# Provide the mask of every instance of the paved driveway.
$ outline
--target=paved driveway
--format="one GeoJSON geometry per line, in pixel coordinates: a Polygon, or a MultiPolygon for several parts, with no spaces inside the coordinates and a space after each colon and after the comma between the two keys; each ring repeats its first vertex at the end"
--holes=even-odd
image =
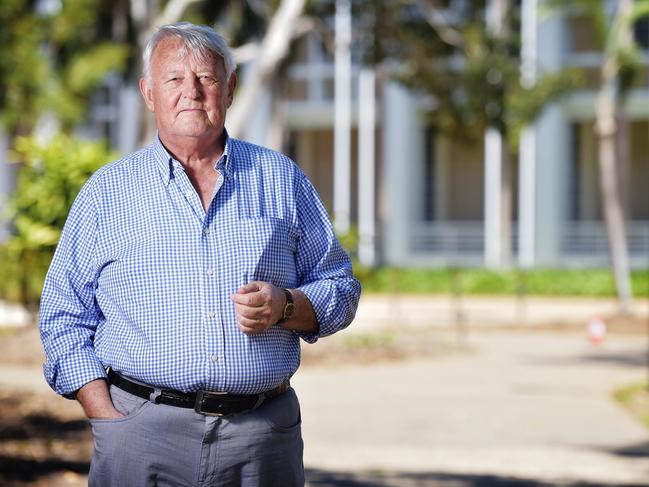
{"type": "Polygon", "coordinates": [[[610,394],[618,385],[646,378],[647,340],[641,337],[611,338],[604,345],[594,347],[578,334],[507,333],[471,334],[468,351],[441,357],[370,366],[303,368],[292,381],[302,401],[305,459],[310,485],[363,486],[367,485],[424,486],[513,485],[649,485],[649,431],[617,405],[610,394]]]}
{"type": "MultiPolygon", "coordinates": [[[[554,333],[512,331],[471,333],[466,351],[440,355],[438,347],[428,357],[369,365],[303,367],[292,381],[302,401],[307,477],[310,486],[360,487],[377,485],[455,487],[478,486],[550,486],[649,485],[649,432],[615,403],[610,394],[619,385],[647,378],[647,337],[611,337],[600,347],[591,346],[582,334],[554,333]]],[[[0,388],[27,388],[50,395],[39,367],[4,366],[0,368],[0,388]]],[[[438,332],[440,339],[451,343],[455,337],[438,332]]],[[[345,333],[324,340],[345,340],[345,333]]],[[[395,332],[408,333],[408,327],[395,332]]],[[[74,485],[67,481],[59,485],[74,485]]]]}

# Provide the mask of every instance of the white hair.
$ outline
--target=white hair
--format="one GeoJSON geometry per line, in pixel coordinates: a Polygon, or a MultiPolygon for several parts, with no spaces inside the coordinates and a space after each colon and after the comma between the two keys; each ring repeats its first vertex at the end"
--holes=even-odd
{"type": "Polygon", "coordinates": [[[172,24],[164,25],[158,28],[148,41],[143,52],[143,75],[147,80],[151,81],[151,60],[153,53],[160,42],[165,38],[174,37],[181,39],[186,47],[185,55],[188,52],[202,59],[206,59],[210,53],[213,57],[220,57],[223,61],[228,80],[236,68],[232,53],[225,38],[220,35],[208,26],[202,25],[197,25],[187,22],[179,22],[172,24]]]}

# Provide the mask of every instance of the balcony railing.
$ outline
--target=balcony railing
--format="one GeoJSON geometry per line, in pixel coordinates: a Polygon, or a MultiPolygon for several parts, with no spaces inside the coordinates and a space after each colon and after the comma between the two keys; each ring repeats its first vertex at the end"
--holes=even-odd
{"type": "Polygon", "coordinates": [[[484,254],[484,226],[482,222],[475,222],[421,222],[416,224],[413,229],[411,244],[412,252],[431,253],[439,253],[449,255],[484,254]]]}
{"type": "MultiPolygon", "coordinates": [[[[609,249],[605,225],[600,221],[574,221],[564,227],[561,242],[561,247],[562,253],[568,254],[587,255],[608,255],[609,249]]],[[[634,221],[626,224],[627,243],[630,255],[645,256],[649,255],[649,221],[634,221]]]]}
{"type": "MultiPolygon", "coordinates": [[[[479,221],[469,222],[418,222],[412,229],[410,245],[413,260],[427,259],[433,261],[450,263],[457,262],[466,262],[481,263],[484,255],[484,223],[479,221]]],[[[609,253],[608,241],[604,224],[600,221],[573,221],[562,227],[559,237],[559,253],[556,265],[564,263],[580,266],[595,266],[608,265],[609,253]]],[[[632,267],[649,267],[649,221],[634,221],[627,224],[627,241],[632,267]]],[[[517,225],[512,227],[512,253],[516,255],[518,239],[517,225]]]]}

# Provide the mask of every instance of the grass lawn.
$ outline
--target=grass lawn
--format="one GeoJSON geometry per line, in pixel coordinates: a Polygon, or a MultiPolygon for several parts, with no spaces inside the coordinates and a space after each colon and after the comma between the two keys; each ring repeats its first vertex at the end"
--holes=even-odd
{"type": "MultiPolygon", "coordinates": [[[[523,272],[518,270],[502,271],[492,271],[484,269],[464,269],[458,268],[442,269],[396,268],[386,267],[371,269],[355,265],[354,272],[361,281],[365,292],[392,292],[413,293],[491,295],[509,295],[521,293],[530,295],[549,296],[615,297],[616,293],[612,272],[607,269],[569,270],[557,269],[540,269],[523,272]]],[[[649,270],[632,272],[632,287],[635,297],[649,297],[649,270]]]]}
{"type": "Polygon", "coordinates": [[[627,409],[649,429],[649,384],[640,382],[624,386],[618,389],[614,394],[615,399],[627,409]]]}

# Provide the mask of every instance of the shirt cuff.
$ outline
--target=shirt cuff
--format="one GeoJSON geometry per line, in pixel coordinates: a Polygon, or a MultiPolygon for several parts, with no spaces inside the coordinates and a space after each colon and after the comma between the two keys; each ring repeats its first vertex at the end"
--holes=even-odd
{"type": "Polygon", "coordinates": [[[94,354],[94,352],[86,351],[82,357],[78,355],[59,360],[55,363],[48,360],[44,365],[44,375],[51,388],[58,394],[68,399],[75,399],[77,391],[86,384],[96,379],[107,378],[106,371],[104,367],[94,354]]]}
{"type": "Polygon", "coordinates": [[[296,288],[303,292],[312,305],[316,316],[316,320],[319,328],[317,333],[313,333],[295,332],[308,343],[315,343],[319,338],[332,334],[339,330],[333,326],[329,317],[328,307],[331,302],[331,298],[328,286],[315,282],[298,287],[300,288],[296,288]]]}

